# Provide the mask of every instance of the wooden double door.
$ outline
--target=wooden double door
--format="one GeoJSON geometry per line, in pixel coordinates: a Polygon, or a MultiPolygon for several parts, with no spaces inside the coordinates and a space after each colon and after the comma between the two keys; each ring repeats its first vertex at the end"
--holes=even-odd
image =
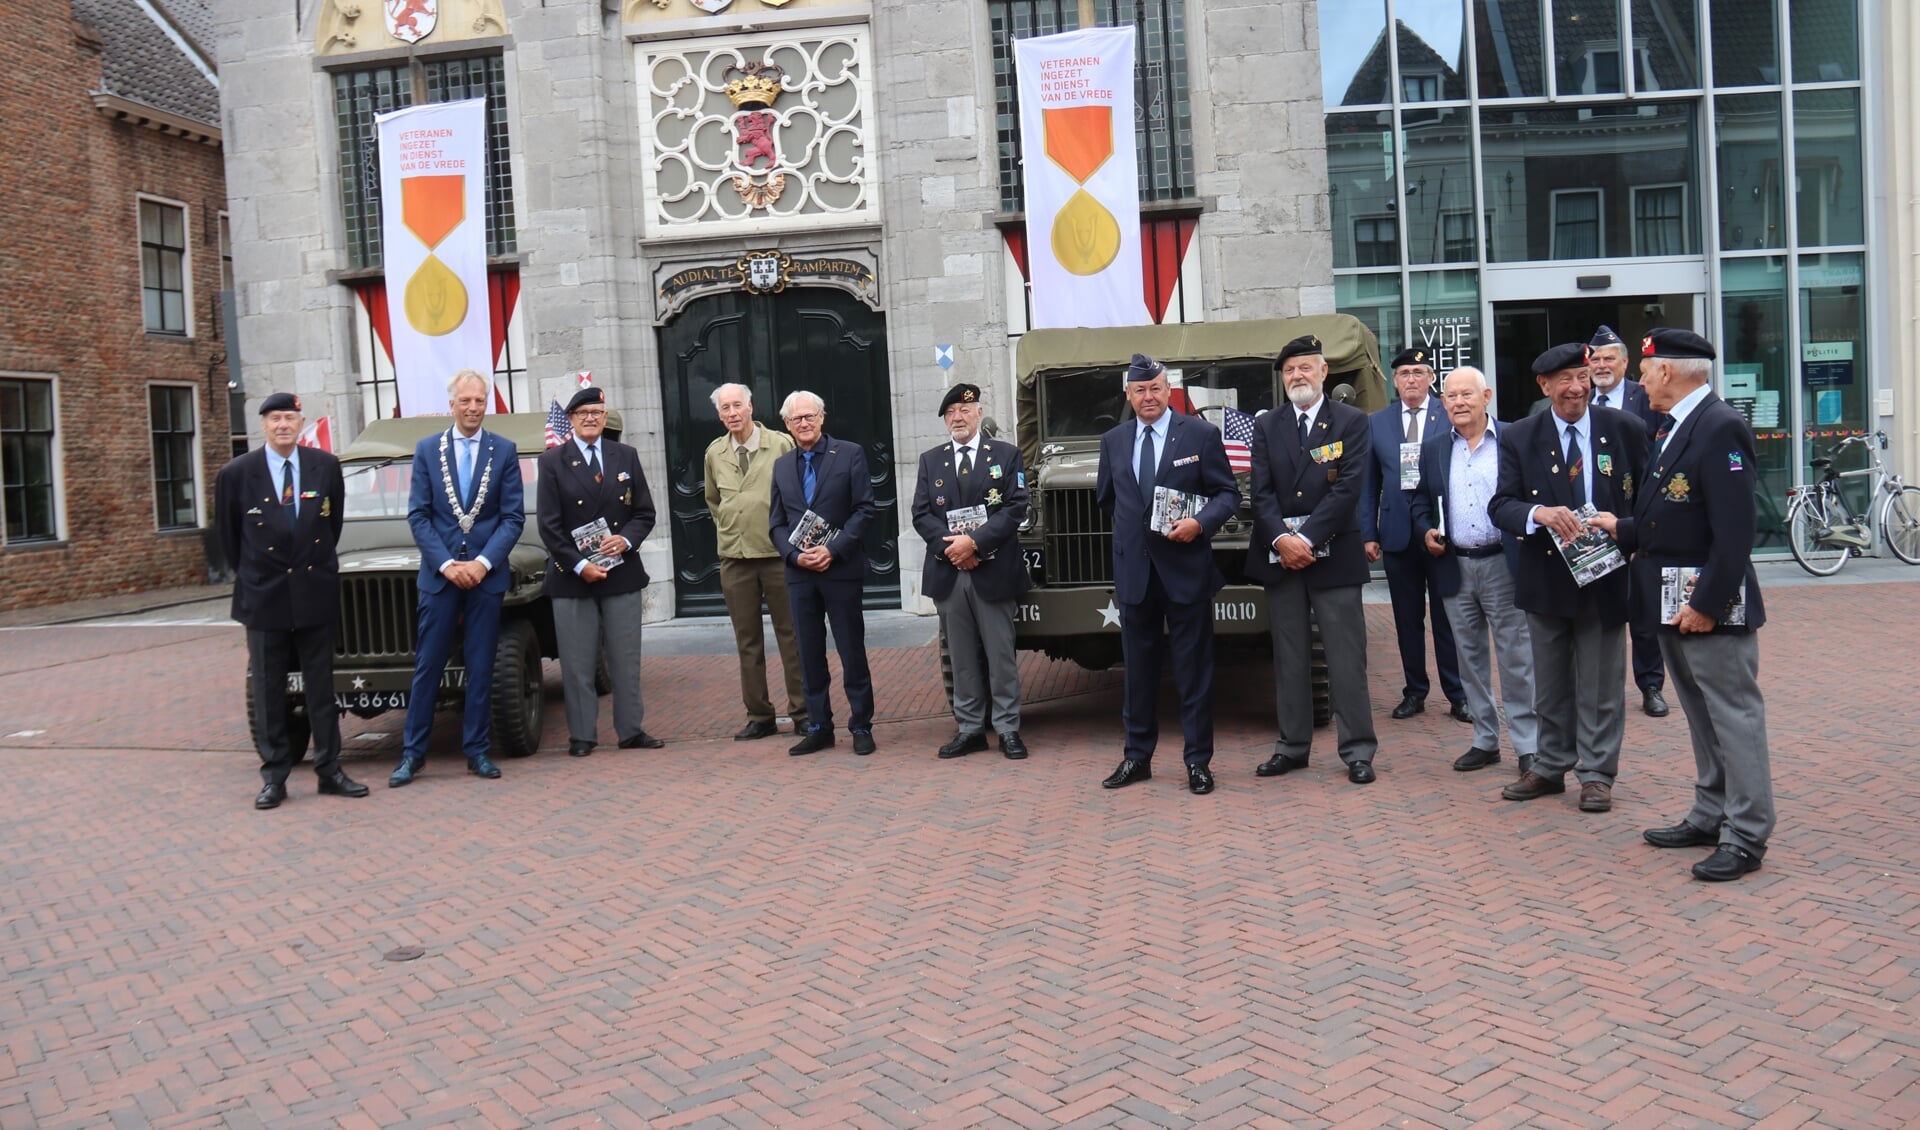
{"type": "Polygon", "coordinates": [[[709,443],[723,433],[710,397],[721,384],[736,382],[752,389],[756,420],[779,432],[779,406],[789,392],[805,389],[826,401],[826,431],[837,439],[860,443],[865,449],[877,513],[864,541],[873,568],[864,590],[867,608],[899,607],[898,504],[884,317],[847,293],[828,288],[791,288],[775,295],[728,293],[697,299],[659,332],[659,351],[667,421],[668,504],[673,541],[676,615],[724,615],[714,526],[704,500],[704,454],[709,443]]]}

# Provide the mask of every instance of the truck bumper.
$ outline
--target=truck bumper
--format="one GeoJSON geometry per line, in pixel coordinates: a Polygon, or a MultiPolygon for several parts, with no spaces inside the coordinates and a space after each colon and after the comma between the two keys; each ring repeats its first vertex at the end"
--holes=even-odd
{"type": "MultiPolygon", "coordinates": [[[[1075,637],[1110,636],[1118,643],[1120,608],[1111,586],[1075,588],[1034,589],[1015,599],[1016,646],[1026,649],[1041,649],[1075,637]]],[[[1242,636],[1265,637],[1269,628],[1264,590],[1260,586],[1236,585],[1224,587],[1214,597],[1214,628],[1216,636],[1242,636]]]]}

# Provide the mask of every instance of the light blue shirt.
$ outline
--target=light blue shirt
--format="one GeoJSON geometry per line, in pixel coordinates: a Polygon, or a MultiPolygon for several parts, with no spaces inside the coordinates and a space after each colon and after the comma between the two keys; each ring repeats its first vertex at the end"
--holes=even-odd
{"type": "Polygon", "coordinates": [[[1671,442],[1683,423],[1702,402],[1711,390],[1711,384],[1707,383],[1700,386],[1676,403],[1669,413],[1671,423],[1667,430],[1667,442],[1671,442]]]}
{"type": "Polygon", "coordinates": [[[1157,479],[1157,471],[1160,460],[1164,457],[1170,421],[1170,408],[1151,424],[1142,423],[1136,431],[1136,440],[1133,452],[1133,466],[1138,470],[1141,445],[1147,432],[1152,431],[1154,435],[1154,466],[1157,479]]]}
{"type": "Polygon", "coordinates": [[[285,466],[291,465],[294,491],[294,514],[298,514],[300,491],[300,471],[297,456],[297,445],[292,455],[282,456],[268,447],[267,454],[272,485],[277,498],[279,493],[285,466]]]}
{"type": "MultiPolygon", "coordinates": [[[[460,488],[459,469],[463,460],[469,468],[470,479],[465,486],[471,490],[475,480],[470,476],[482,474],[480,444],[485,432],[484,428],[477,429],[472,437],[463,436],[456,427],[449,429],[453,441],[452,454],[454,461],[454,478],[456,489],[460,488]],[[463,453],[462,444],[470,445],[463,453]]],[[[490,573],[492,564],[485,555],[481,554],[472,559],[490,573]]],[[[441,567],[442,574],[457,562],[449,561],[441,567]]]]}
{"type": "Polygon", "coordinates": [[[1497,486],[1499,441],[1490,426],[1483,434],[1478,449],[1470,448],[1465,438],[1455,430],[1448,479],[1447,520],[1453,524],[1446,532],[1451,543],[1457,547],[1482,548],[1499,542],[1499,532],[1489,518],[1489,506],[1497,486]]]}
{"type": "MultiPolygon", "coordinates": [[[[583,442],[578,435],[574,434],[571,438],[575,445],[582,455],[590,464],[596,461],[600,463],[604,473],[604,459],[597,456],[596,450],[601,441],[597,440],[590,444],[583,442]]],[[[584,558],[574,566],[573,571],[578,575],[582,574],[585,567],[591,563],[584,558]]]]}

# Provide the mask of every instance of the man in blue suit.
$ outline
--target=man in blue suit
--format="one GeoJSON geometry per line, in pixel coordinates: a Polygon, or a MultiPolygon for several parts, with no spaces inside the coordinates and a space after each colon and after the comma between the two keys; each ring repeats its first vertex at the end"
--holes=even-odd
{"type": "Polygon", "coordinates": [[[473,370],[461,370],[448,384],[454,426],[420,440],[412,464],[408,521],[420,554],[416,664],[404,728],[402,760],[388,781],[389,788],[409,785],[422,770],[440,683],[457,629],[463,632],[465,688],[462,742],[470,773],[492,780],[502,775],[490,758],[492,680],[502,602],[511,578],[509,555],[525,524],[522,478],[515,443],[481,428],[490,395],[488,379],[473,370]]]}
{"type": "Polygon", "coordinates": [[[1361,525],[1367,561],[1384,561],[1404,681],[1402,698],[1390,716],[1402,720],[1424,711],[1430,685],[1426,667],[1426,610],[1431,604],[1435,662],[1451,718],[1471,721],[1458,669],[1453,631],[1435,581],[1436,560],[1412,537],[1408,499],[1418,480],[1409,485],[1406,468],[1418,469],[1418,453],[1424,438],[1447,429],[1447,417],[1433,391],[1434,373],[1427,350],[1409,347],[1393,358],[1391,364],[1398,400],[1369,417],[1370,451],[1361,498],[1361,525]]]}
{"type": "Polygon", "coordinates": [[[1218,430],[1204,420],[1169,411],[1169,383],[1164,365],[1137,353],[1123,379],[1126,395],[1135,416],[1103,434],[1096,480],[1096,502],[1111,515],[1115,599],[1119,606],[1125,681],[1123,708],[1124,758],[1102,785],[1111,790],[1149,779],[1158,735],[1159,642],[1164,621],[1181,705],[1184,757],[1191,792],[1204,795],[1215,787],[1209,764],[1213,753],[1212,684],[1214,668],[1213,597],[1226,582],[1212,559],[1211,538],[1237,509],[1240,496],[1218,430]],[[1199,509],[1161,533],[1150,528],[1157,486],[1198,500],[1199,509]]]}
{"type": "Polygon", "coordinates": [[[1493,697],[1493,665],[1496,655],[1510,740],[1524,774],[1538,748],[1538,718],[1534,705],[1531,641],[1526,615],[1514,603],[1513,587],[1519,556],[1518,539],[1497,529],[1488,510],[1498,480],[1500,424],[1490,415],[1492,392],[1481,370],[1464,366],[1447,375],[1442,395],[1452,427],[1429,435],[1422,443],[1420,487],[1409,496],[1413,534],[1435,562],[1435,588],[1443,596],[1454,628],[1461,674],[1476,733],[1472,747],[1452,764],[1455,771],[1474,771],[1499,762],[1500,711],[1493,697]]]}
{"type": "Polygon", "coordinates": [[[795,391],[784,400],[780,414],[797,446],[774,463],[769,518],[771,543],[784,560],[788,593],[802,665],[809,729],[788,753],[798,757],[835,745],[825,634],[830,625],[842,666],[853,752],[864,757],[877,749],[871,730],[874,708],[871,675],[864,647],[863,586],[870,566],[862,540],[876,513],[865,455],[859,444],[834,440],[824,432],[825,402],[812,392],[795,391]]]}
{"type": "MultiPolygon", "coordinates": [[[[1601,325],[1589,343],[1589,358],[1593,389],[1591,404],[1596,407],[1623,409],[1642,420],[1650,435],[1658,430],[1665,417],[1651,407],[1647,393],[1640,383],[1624,377],[1630,361],[1626,344],[1609,326],[1601,325]]],[[[1665,671],[1653,624],[1642,617],[1640,603],[1630,597],[1629,633],[1635,681],[1643,696],[1643,712],[1652,717],[1668,716],[1669,708],[1662,694],[1665,683],[1665,671]]]]}

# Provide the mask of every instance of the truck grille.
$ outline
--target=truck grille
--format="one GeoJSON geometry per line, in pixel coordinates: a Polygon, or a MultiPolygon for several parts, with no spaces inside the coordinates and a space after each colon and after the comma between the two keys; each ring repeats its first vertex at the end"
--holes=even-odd
{"type": "Polygon", "coordinates": [[[417,590],[413,576],[370,576],[342,578],[342,616],[336,643],[337,658],[369,659],[409,659],[414,655],[417,618],[417,590]]]}
{"type": "Polygon", "coordinates": [[[1086,585],[1112,583],[1111,517],[1096,504],[1093,489],[1048,489],[1043,496],[1043,509],[1046,581],[1052,585],[1086,585]]]}

